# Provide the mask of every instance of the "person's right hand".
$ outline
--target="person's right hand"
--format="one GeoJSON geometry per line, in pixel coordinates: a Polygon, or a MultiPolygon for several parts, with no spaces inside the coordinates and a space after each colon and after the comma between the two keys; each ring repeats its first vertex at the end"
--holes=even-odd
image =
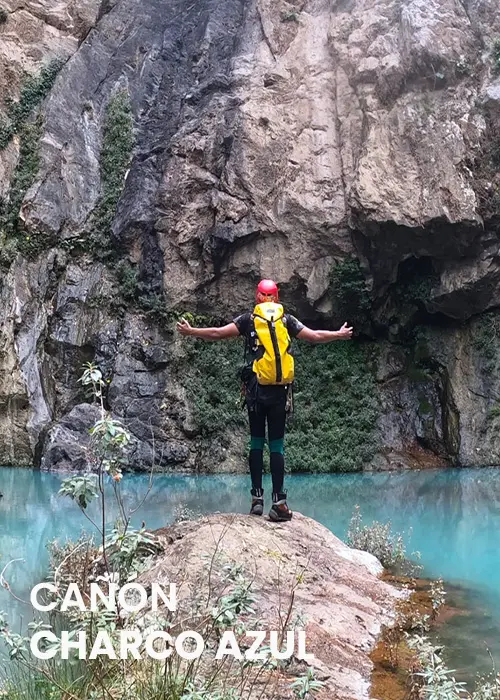
{"type": "Polygon", "coordinates": [[[192,335],[194,330],[186,319],[182,318],[180,322],[177,323],[177,329],[180,334],[186,336],[192,335]]]}
{"type": "Polygon", "coordinates": [[[347,326],[347,323],[344,323],[342,327],[337,331],[339,339],[347,340],[352,338],[353,330],[353,328],[347,326]]]}

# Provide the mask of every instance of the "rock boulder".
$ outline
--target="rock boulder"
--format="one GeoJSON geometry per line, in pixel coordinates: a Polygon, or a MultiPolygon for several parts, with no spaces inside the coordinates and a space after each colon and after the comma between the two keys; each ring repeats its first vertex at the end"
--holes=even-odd
{"type": "MultiPolygon", "coordinates": [[[[193,521],[185,521],[155,532],[166,550],[138,581],[147,586],[155,581],[167,590],[170,582],[177,583],[178,617],[184,620],[188,630],[194,599],[210,609],[228,589],[227,570],[236,565],[250,583],[250,589],[255,600],[253,607],[260,624],[255,629],[280,630],[280,620],[286,619],[293,590],[292,620],[299,614],[302,621],[297,627],[306,631],[306,650],[315,656],[310,663],[317,678],[326,684],[316,696],[320,700],[369,700],[372,665],[368,655],[376,643],[382,625],[391,623],[401,592],[379,579],[382,568],[377,559],[368,553],[350,549],[322,525],[298,513],[294,513],[293,520],[285,524],[275,524],[263,518],[230,514],[215,514],[193,521]]],[[[279,682],[279,698],[293,698],[289,685],[295,677],[283,674],[279,682]]],[[[266,681],[264,673],[255,689],[257,698],[266,681]]],[[[294,672],[304,673],[303,666],[294,672]]]]}

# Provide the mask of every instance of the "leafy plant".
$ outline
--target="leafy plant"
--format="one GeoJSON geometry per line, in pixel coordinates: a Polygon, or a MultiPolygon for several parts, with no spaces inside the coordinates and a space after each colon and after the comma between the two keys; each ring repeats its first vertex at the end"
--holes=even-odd
{"type": "Polygon", "coordinates": [[[18,250],[28,257],[33,257],[53,243],[50,237],[40,231],[25,231],[19,223],[19,215],[22,203],[29,188],[35,181],[39,169],[40,159],[40,141],[43,129],[43,121],[40,115],[32,118],[44,98],[48,95],[57,75],[63,64],[62,60],[57,59],[42,68],[39,74],[26,77],[21,87],[19,102],[9,102],[7,109],[7,118],[0,120],[0,149],[5,148],[15,134],[19,135],[19,158],[10,185],[8,198],[0,204],[0,224],[1,238],[0,265],[9,266],[18,250]]]}
{"type": "Polygon", "coordinates": [[[290,686],[294,693],[295,697],[299,700],[310,700],[314,695],[317,692],[324,686],[324,683],[315,679],[313,669],[309,667],[307,670],[306,674],[296,679],[290,686]]]}
{"type": "Polygon", "coordinates": [[[441,654],[441,648],[432,645],[426,637],[416,635],[408,640],[408,646],[416,652],[423,669],[415,674],[423,680],[423,697],[433,700],[460,700],[468,695],[464,682],[457,681],[453,675],[454,671],[447,668],[444,663],[441,654]]]}
{"type": "Polygon", "coordinates": [[[397,296],[397,301],[400,301],[407,305],[420,305],[429,301],[432,295],[433,289],[440,283],[440,275],[434,270],[431,259],[425,258],[409,258],[399,265],[398,278],[394,291],[397,296]]]}
{"type": "Polygon", "coordinates": [[[116,209],[123,190],[124,184],[129,168],[134,142],[133,120],[129,95],[126,91],[122,90],[111,97],[107,106],[104,121],[101,153],[100,158],[101,193],[91,218],[89,237],[90,249],[97,258],[103,260],[110,260],[114,254],[112,234],[112,224],[116,213],[116,209]]]}
{"type": "Polygon", "coordinates": [[[355,326],[363,326],[369,321],[371,302],[367,284],[359,260],[355,258],[346,258],[332,268],[330,290],[334,309],[342,322],[346,321],[355,326]]]}
{"type": "MultiPolygon", "coordinates": [[[[356,506],[352,515],[347,534],[347,543],[350,547],[368,552],[376,556],[385,568],[403,571],[409,574],[413,574],[421,570],[421,566],[417,566],[408,559],[402,535],[398,533],[391,533],[391,522],[383,524],[375,521],[369,526],[363,525],[362,518],[359,506],[356,506]]],[[[418,556],[415,552],[414,556],[418,556]]]]}
{"type": "Polygon", "coordinates": [[[217,606],[212,609],[212,616],[217,627],[224,628],[231,627],[235,622],[239,616],[251,614],[254,612],[252,605],[255,601],[250,591],[250,583],[239,573],[233,589],[228,595],[223,596],[220,600],[217,606]]]}
{"type": "Polygon", "coordinates": [[[439,610],[445,603],[446,597],[446,593],[444,588],[444,584],[442,578],[436,580],[431,582],[430,589],[430,593],[432,602],[432,606],[434,615],[436,615],[439,610]]]}
{"type": "Polygon", "coordinates": [[[240,381],[237,373],[243,359],[243,348],[239,342],[227,342],[223,345],[196,340],[186,345],[186,355],[182,363],[183,382],[192,411],[194,420],[202,437],[219,436],[229,444],[231,430],[236,426],[245,426],[247,418],[241,408],[240,381]]]}
{"type": "Polygon", "coordinates": [[[41,233],[27,233],[19,223],[19,213],[26,193],[35,180],[38,172],[40,160],[40,150],[39,146],[43,125],[40,117],[33,122],[23,125],[20,131],[20,143],[19,158],[13,176],[9,192],[9,197],[0,210],[0,226],[3,233],[4,247],[10,244],[13,250],[18,250],[29,257],[33,256],[46,246],[46,237],[41,233]]]}
{"type": "Polygon", "coordinates": [[[467,58],[464,54],[461,54],[455,63],[456,72],[462,76],[467,75],[471,72],[471,67],[469,62],[467,58]]]}
{"type": "MultiPolygon", "coordinates": [[[[17,254],[17,243],[15,239],[7,237],[4,230],[0,235],[0,267],[7,268],[11,265],[17,254]]],[[[2,220],[1,207],[0,209],[0,221],[2,220]]]]}
{"type": "Polygon", "coordinates": [[[19,133],[36,109],[48,95],[60,70],[64,64],[64,59],[54,59],[42,68],[38,74],[26,76],[21,86],[20,95],[18,102],[10,101],[7,107],[7,118],[0,121],[0,150],[6,147],[14,135],[19,133]]]}
{"type": "Polygon", "coordinates": [[[294,412],[285,441],[285,457],[288,468],[294,471],[327,472],[338,471],[359,471],[372,457],[376,440],[376,425],[379,412],[378,391],[374,371],[374,346],[340,342],[316,346],[301,344],[296,347],[296,371],[294,412]]]}
{"type": "Polygon", "coordinates": [[[497,400],[495,405],[489,410],[488,414],[488,418],[492,419],[499,418],[500,416],[500,405],[497,400]]]}
{"type": "Polygon", "coordinates": [[[154,537],[144,527],[139,530],[130,529],[126,530],[122,524],[112,530],[106,539],[106,547],[109,563],[113,571],[117,573],[118,581],[130,581],[147,568],[153,556],[157,555],[161,550],[154,537]]]}
{"type": "MultiPolygon", "coordinates": [[[[132,444],[132,436],[122,424],[105,410],[104,395],[107,386],[98,367],[92,363],[86,363],[80,381],[84,387],[89,388],[100,409],[100,417],[90,429],[91,442],[88,452],[88,460],[96,474],[75,475],[64,480],[59,491],[60,495],[69,497],[79,506],[85,516],[96,528],[101,538],[101,548],[107,576],[124,583],[135,576],[141,570],[145,559],[155,553],[154,540],[143,528],[138,531],[130,528],[131,517],[137,508],[127,513],[121,493],[120,484],[123,477],[123,469],[127,466],[129,450],[132,444]],[[119,513],[118,521],[112,531],[108,534],[105,517],[107,512],[105,490],[105,478],[110,478],[119,513]],[[87,513],[88,505],[97,498],[100,499],[101,523],[97,524],[87,513]]],[[[148,492],[151,488],[151,479],[148,492]]]]}
{"type": "MultiPolygon", "coordinates": [[[[392,674],[399,676],[404,671],[406,689],[405,698],[413,700],[475,700],[500,700],[500,677],[495,672],[485,678],[478,678],[474,691],[468,690],[465,682],[457,681],[454,675],[455,671],[448,668],[445,662],[445,649],[432,643],[427,636],[431,628],[431,622],[440,606],[444,604],[445,596],[442,579],[430,583],[430,600],[433,612],[429,615],[425,612],[426,608],[422,608],[422,599],[408,599],[400,601],[396,609],[396,618],[391,628],[385,628],[383,634],[383,655],[381,665],[384,669],[388,661],[392,674]],[[400,646],[405,650],[401,657],[404,664],[400,665],[399,656],[400,646]]],[[[407,582],[402,587],[410,591],[415,588],[415,582],[407,582]]]]}
{"type": "Polygon", "coordinates": [[[488,368],[491,369],[495,362],[500,334],[500,315],[494,311],[481,314],[472,327],[472,344],[474,348],[481,356],[486,363],[488,368]]]}
{"type": "Polygon", "coordinates": [[[137,303],[138,283],[138,272],[137,268],[132,266],[127,260],[120,260],[118,264],[116,265],[115,270],[120,287],[121,297],[128,303],[137,303]]]}
{"type": "Polygon", "coordinates": [[[472,694],[471,700],[500,700],[500,675],[493,673],[488,677],[479,679],[476,688],[472,694]]]}
{"type": "Polygon", "coordinates": [[[98,492],[97,477],[95,476],[83,475],[85,476],[75,476],[70,479],[65,480],[61,486],[59,492],[60,495],[68,497],[75,501],[80,508],[86,509],[91,502],[98,496],[98,492]]]}

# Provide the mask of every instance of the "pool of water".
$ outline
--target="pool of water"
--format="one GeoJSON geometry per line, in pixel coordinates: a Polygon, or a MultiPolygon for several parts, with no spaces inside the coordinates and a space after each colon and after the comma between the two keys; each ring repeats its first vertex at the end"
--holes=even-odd
{"type": "MultiPolygon", "coordinates": [[[[405,532],[408,551],[420,551],[425,575],[431,577],[442,576],[450,585],[450,596],[466,611],[442,627],[441,635],[450,652],[449,662],[466,678],[491,669],[490,652],[500,669],[500,469],[456,470],[344,475],[294,475],[287,478],[290,506],[321,522],[339,537],[344,539],[354,506],[359,503],[365,522],[391,520],[394,530],[405,532]]],[[[17,594],[22,598],[27,596],[32,585],[43,578],[48,559],[46,543],[55,538],[76,537],[89,524],[71,501],[56,494],[64,476],[0,467],[0,571],[11,559],[23,559],[10,565],[6,577],[17,594]]],[[[136,527],[144,520],[148,528],[156,528],[172,522],[178,509],[184,507],[199,512],[248,512],[249,486],[247,476],[190,476],[156,475],[150,496],[134,518],[136,527]]],[[[0,610],[6,611],[15,627],[30,619],[30,609],[17,602],[4,590],[0,588],[0,610]]],[[[131,474],[122,481],[126,503],[131,507],[140,500],[147,486],[148,476],[131,474]]],[[[270,483],[266,480],[263,487],[270,493],[270,483]]]]}

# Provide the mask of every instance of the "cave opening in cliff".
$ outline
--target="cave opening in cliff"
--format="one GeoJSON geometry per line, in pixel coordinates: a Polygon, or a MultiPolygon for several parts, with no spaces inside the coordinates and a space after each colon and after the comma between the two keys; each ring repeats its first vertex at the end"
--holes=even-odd
{"type": "Polygon", "coordinates": [[[411,301],[419,300],[429,292],[438,277],[436,269],[436,264],[433,258],[427,256],[419,257],[411,256],[399,263],[396,284],[399,290],[404,290],[406,294],[406,298],[411,301]]]}
{"type": "Polygon", "coordinates": [[[430,256],[410,256],[399,263],[396,278],[389,286],[385,298],[379,307],[376,316],[376,326],[384,337],[387,333],[391,339],[398,342],[405,342],[411,339],[413,329],[420,325],[449,325],[453,321],[442,314],[438,314],[429,310],[433,292],[439,284],[440,278],[441,262],[430,256]]]}

